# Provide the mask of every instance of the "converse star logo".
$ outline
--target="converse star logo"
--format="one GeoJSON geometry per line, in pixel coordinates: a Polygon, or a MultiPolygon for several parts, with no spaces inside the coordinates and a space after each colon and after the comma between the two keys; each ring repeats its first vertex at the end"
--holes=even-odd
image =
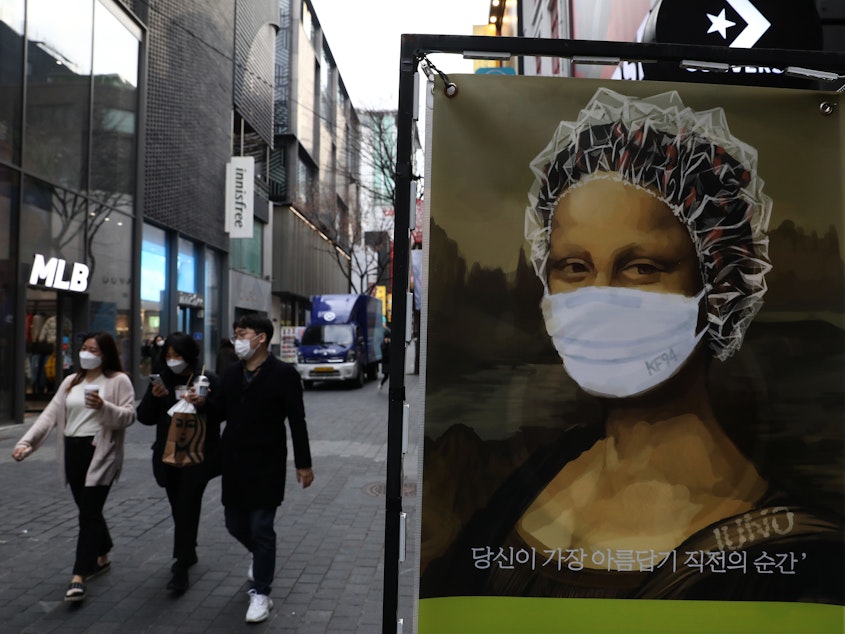
{"type": "MultiPolygon", "coordinates": [[[[771,23],[750,0],[726,0],[727,3],[747,25],[728,46],[736,48],[752,48],[766,32],[771,27],[771,23]]],[[[707,34],[718,32],[723,39],[727,41],[727,30],[738,25],[735,21],[728,20],[724,7],[718,15],[706,14],[711,23],[707,34]]]]}
{"type": "Polygon", "coordinates": [[[717,16],[710,14],[707,15],[711,22],[711,26],[707,32],[708,34],[713,32],[718,31],[723,39],[727,39],[727,29],[737,24],[728,20],[725,17],[726,10],[722,9],[721,13],[717,16]]]}

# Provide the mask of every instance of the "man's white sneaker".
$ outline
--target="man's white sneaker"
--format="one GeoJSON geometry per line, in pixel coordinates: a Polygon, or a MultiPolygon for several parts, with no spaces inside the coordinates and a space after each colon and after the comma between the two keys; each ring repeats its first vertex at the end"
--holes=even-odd
{"type": "Polygon", "coordinates": [[[259,594],[254,590],[249,590],[250,602],[246,616],[246,623],[255,623],[262,622],[268,618],[270,610],[273,608],[273,601],[266,595],[259,594]]]}

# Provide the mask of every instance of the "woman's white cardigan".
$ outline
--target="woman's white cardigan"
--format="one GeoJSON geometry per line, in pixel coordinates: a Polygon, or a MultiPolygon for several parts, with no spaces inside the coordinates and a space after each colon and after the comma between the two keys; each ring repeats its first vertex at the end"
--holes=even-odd
{"type": "MultiPolygon", "coordinates": [[[[108,485],[118,479],[123,463],[125,429],[135,421],[135,398],[133,386],[127,375],[123,373],[116,373],[110,377],[106,377],[100,395],[104,402],[99,412],[99,421],[101,428],[94,437],[93,443],[96,448],[86,477],[85,486],[108,485]]],[[[66,424],[66,405],[67,389],[77,374],[73,374],[65,378],[53,398],[32,426],[15,446],[36,449],[42,445],[53,428],[57,427],[57,457],[62,480],[67,484],[64,466],[64,432],[66,424]]]]}

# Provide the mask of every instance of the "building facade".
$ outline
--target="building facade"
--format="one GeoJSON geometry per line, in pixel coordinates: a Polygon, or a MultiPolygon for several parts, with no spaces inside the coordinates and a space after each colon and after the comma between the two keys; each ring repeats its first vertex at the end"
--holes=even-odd
{"type": "Polygon", "coordinates": [[[276,40],[274,146],[271,153],[269,181],[273,220],[272,285],[274,318],[280,326],[301,326],[307,324],[311,295],[350,292],[349,275],[352,245],[360,226],[359,187],[359,121],[310,0],[279,0],[279,30],[276,40]]]}
{"type": "Polygon", "coordinates": [[[143,224],[140,257],[141,280],[140,291],[142,341],[148,341],[153,335],[178,330],[191,333],[201,345],[205,362],[213,368],[221,339],[230,336],[233,321],[248,311],[270,315],[268,255],[271,237],[267,179],[269,150],[272,144],[273,48],[277,26],[275,0],[222,0],[210,4],[197,0],[169,0],[152,4],[143,0],[126,0],[151,33],[148,65],[147,130],[144,148],[143,224]],[[225,229],[225,168],[232,156],[248,156],[254,158],[253,236],[230,239],[225,229]]]}
{"type": "Polygon", "coordinates": [[[0,175],[0,306],[0,421],[21,421],[26,408],[42,408],[65,373],[72,370],[82,335],[90,330],[107,330],[116,336],[124,362],[128,367],[137,359],[133,349],[138,343],[137,273],[131,255],[137,251],[135,238],[141,225],[139,148],[143,121],[143,65],[146,37],[145,27],[121,5],[111,0],[71,0],[59,4],[42,0],[0,0],[0,175]]]}
{"type": "MultiPolygon", "coordinates": [[[[261,224],[270,222],[266,175],[272,136],[273,47],[277,16],[275,0],[203,2],[188,0],[151,3],[140,0],[0,0],[0,223],[0,421],[22,421],[26,411],[41,410],[65,374],[74,371],[81,338],[93,329],[111,332],[119,343],[123,364],[140,392],[151,367],[146,342],[154,335],[179,330],[189,331],[200,344],[207,364],[212,364],[221,336],[228,333],[237,307],[229,303],[240,287],[228,279],[230,255],[252,261],[254,249],[243,240],[230,242],[224,227],[225,167],[233,154],[256,154],[256,233],[260,245],[272,235],[261,224]]],[[[269,284],[263,269],[244,273],[248,281],[261,280],[267,293],[244,293],[248,309],[269,309],[269,284]]]]}

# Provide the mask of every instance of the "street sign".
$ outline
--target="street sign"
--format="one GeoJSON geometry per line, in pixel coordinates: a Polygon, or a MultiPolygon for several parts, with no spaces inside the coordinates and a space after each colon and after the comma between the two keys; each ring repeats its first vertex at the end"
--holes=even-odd
{"type": "MultiPolygon", "coordinates": [[[[761,48],[803,50],[823,50],[823,35],[821,22],[814,0],[659,0],[652,9],[643,33],[643,42],[677,43],[738,48],[761,48]]],[[[813,81],[783,77],[782,69],[762,67],[737,67],[728,72],[710,72],[699,69],[683,69],[674,64],[643,64],[644,78],[648,79],[790,87],[813,87],[813,81]]]]}

